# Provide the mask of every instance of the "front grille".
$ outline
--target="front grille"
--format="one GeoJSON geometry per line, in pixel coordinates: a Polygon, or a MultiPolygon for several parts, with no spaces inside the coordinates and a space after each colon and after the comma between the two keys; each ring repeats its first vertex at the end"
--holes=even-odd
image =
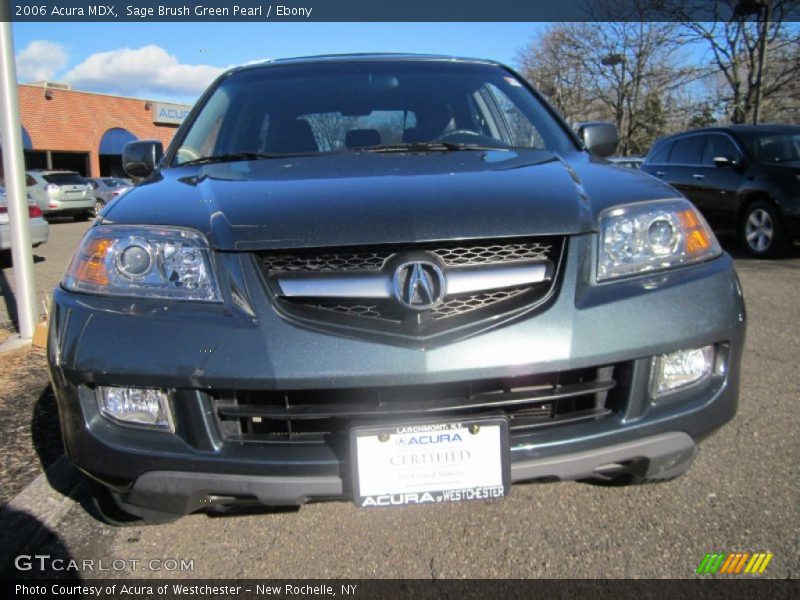
{"type": "Polygon", "coordinates": [[[476,294],[457,296],[450,299],[446,299],[442,304],[432,309],[431,314],[434,319],[442,319],[457,316],[475,310],[487,307],[496,303],[504,301],[515,297],[531,289],[527,286],[523,287],[517,287],[476,294]]]}
{"type": "Polygon", "coordinates": [[[538,306],[548,297],[556,282],[555,276],[549,281],[529,285],[489,290],[485,292],[448,296],[439,304],[424,312],[406,310],[394,299],[303,297],[281,298],[276,280],[283,273],[389,273],[392,263],[405,253],[429,253],[435,255],[445,268],[504,265],[532,261],[547,262],[554,267],[553,273],[558,274],[565,241],[562,237],[546,237],[409,244],[273,251],[260,253],[258,257],[274,302],[282,314],[323,325],[366,330],[407,338],[426,338],[491,319],[493,325],[501,323],[498,316],[538,306]]]}
{"type": "Polygon", "coordinates": [[[624,364],[507,379],[485,380],[454,384],[347,389],[274,391],[234,391],[215,393],[212,398],[213,407],[223,438],[229,441],[247,443],[343,443],[353,423],[361,424],[402,423],[414,419],[457,419],[501,414],[508,419],[512,436],[537,428],[607,418],[622,406],[625,391],[620,383],[626,381],[630,365],[624,364]]]}
{"type": "MultiPolygon", "coordinates": [[[[406,317],[393,301],[376,301],[337,299],[319,299],[313,302],[305,298],[299,304],[350,316],[378,319],[400,323],[406,317]]],[[[458,316],[476,309],[484,308],[498,302],[512,298],[530,289],[526,286],[505,289],[492,292],[460,296],[447,299],[441,304],[430,310],[430,317],[435,320],[458,316]]]]}
{"type": "Polygon", "coordinates": [[[261,259],[264,270],[268,272],[316,272],[359,271],[380,270],[391,257],[402,252],[421,251],[431,252],[439,256],[446,266],[463,266],[485,264],[498,264],[519,261],[546,260],[550,255],[557,240],[548,238],[517,241],[477,242],[473,244],[465,242],[453,242],[387,245],[334,249],[315,249],[299,251],[274,251],[262,254],[261,259]]]}

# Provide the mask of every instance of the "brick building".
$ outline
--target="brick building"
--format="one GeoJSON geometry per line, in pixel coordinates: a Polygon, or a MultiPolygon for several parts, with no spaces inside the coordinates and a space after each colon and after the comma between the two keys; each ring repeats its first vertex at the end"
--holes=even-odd
{"type": "Polygon", "coordinates": [[[122,176],[121,153],[125,143],[138,139],[159,139],[167,146],[191,107],[186,105],[167,104],[154,101],[72,90],[67,85],[42,82],[18,86],[23,143],[27,168],[58,168],[78,171],[85,176],[122,176]]]}

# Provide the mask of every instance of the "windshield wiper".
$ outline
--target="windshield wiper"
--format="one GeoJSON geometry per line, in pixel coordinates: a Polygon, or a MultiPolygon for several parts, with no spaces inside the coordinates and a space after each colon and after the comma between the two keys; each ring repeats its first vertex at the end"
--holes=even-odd
{"type": "Polygon", "coordinates": [[[211,155],[189,160],[181,163],[177,166],[230,162],[245,160],[254,160],[280,158],[298,156],[304,156],[312,153],[269,153],[247,152],[235,152],[216,155],[211,155]]]}
{"type": "Polygon", "coordinates": [[[475,151],[498,150],[505,150],[505,148],[484,146],[473,144],[458,143],[443,141],[433,141],[429,142],[412,142],[371,146],[355,149],[356,152],[371,152],[382,153],[405,152],[423,152],[436,151],[440,152],[457,151],[475,151]]]}

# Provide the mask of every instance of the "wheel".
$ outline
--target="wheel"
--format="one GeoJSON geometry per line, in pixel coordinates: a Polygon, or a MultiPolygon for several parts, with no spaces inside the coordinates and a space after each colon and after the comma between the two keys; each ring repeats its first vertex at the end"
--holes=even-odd
{"type": "Polygon", "coordinates": [[[102,211],[105,206],[105,204],[102,200],[98,199],[97,198],[94,208],[93,212],[93,216],[96,218],[100,216],[100,212],[102,211]]]}
{"type": "Polygon", "coordinates": [[[134,508],[138,514],[134,514],[126,510],[127,506],[118,495],[102,484],[92,480],[89,484],[90,490],[90,509],[94,516],[103,523],[116,527],[130,527],[150,525],[166,524],[178,520],[180,516],[168,513],[161,513],[144,509],[134,508]]]}
{"type": "Polygon", "coordinates": [[[764,201],[757,201],[747,207],[740,224],[739,233],[740,240],[749,254],[758,258],[776,257],[782,255],[788,249],[788,240],[778,210],[771,204],[764,201]]]}

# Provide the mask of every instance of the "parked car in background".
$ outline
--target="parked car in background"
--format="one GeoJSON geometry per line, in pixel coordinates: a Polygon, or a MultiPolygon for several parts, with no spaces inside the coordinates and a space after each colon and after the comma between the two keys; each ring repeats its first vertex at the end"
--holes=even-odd
{"type": "Polygon", "coordinates": [[[45,217],[50,216],[72,216],[79,220],[89,219],[94,216],[96,200],[94,190],[90,182],[75,171],[51,170],[29,170],[26,174],[26,182],[28,193],[34,200],[45,217]]]}
{"type": "Polygon", "coordinates": [[[113,177],[99,177],[97,178],[89,178],[88,180],[92,185],[96,197],[95,212],[97,216],[104,206],[116,197],[126,192],[133,187],[133,183],[129,179],[113,177]]]}
{"type": "Polygon", "coordinates": [[[719,232],[734,232],[751,255],[758,257],[773,257],[786,253],[794,239],[800,238],[800,125],[744,125],[694,130],[656,140],[641,169],[668,182],[687,196],[704,215],[713,229],[719,232]]]}
{"type": "Polygon", "coordinates": [[[628,157],[612,157],[608,159],[612,164],[633,169],[640,169],[644,159],[643,157],[632,156],[628,157]]]}
{"type": "MultiPolygon", "coordinates": [[[[48,241],[49,233],[49,226],[42,216],[42,212],[30,196],[28,196],[29,214],[29,225],[31,241],[31,246],[36,247],[48,241]]],[[[11,249],[11,240],[9,220],[9,216],[7,208],[7,200],[5,188],[0,185],[0,250],[5,251],[11,249]]]]}

